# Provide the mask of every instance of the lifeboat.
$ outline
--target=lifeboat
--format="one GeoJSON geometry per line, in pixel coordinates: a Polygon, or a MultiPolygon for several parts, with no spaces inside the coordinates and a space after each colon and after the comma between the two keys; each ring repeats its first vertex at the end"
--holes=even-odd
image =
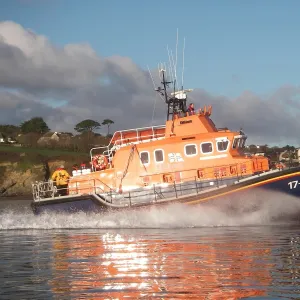
{"type": "Polygon", "coordinates": [[[91,169],[71,177],[68,184],[68,193],[64,196],[58,196],[58,190],[51,181],[32,184],[33,194],[32,208],[35,213],[39,213],[45,210],[66,211],[95,211],[143,208],[179,202],[188,205],[195,205],[217,200],[222,201],[226,196],[241,195],[247,191],[260,193],[261,190],[273,191],[300,197],[300,168],[287,168],[284,164],[271,170],[268,157],[260,156],[250,156],[245,153],[246,134],[242,130],[232,131],[227,128],[217,128],[211,118],[212,114],[212,106],[206,106],[192,111],[187,108],[187,94],[193,90],[181,90],[174,93],[167,93],[167,81],[165,71],[161,69],[162,86],[156,90],[163,96],[167,109],[167,117],[164,125],[131,129],[116,131],[107,146],[90,149],[91,169]]]}

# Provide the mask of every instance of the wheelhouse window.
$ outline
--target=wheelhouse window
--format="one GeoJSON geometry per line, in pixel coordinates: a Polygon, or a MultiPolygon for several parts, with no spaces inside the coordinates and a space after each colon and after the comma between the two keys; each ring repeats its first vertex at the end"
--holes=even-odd
{"type": "Polygon", "coordinates": [[[246,138],[242,138],[240,141],[239,147],[242,148],[246,147],[245,146],[246,138]]]}
{"type": "Polygon", "coordinates": [[[219,140],[221,141],[217,141],[217,149],[219,152],[223,152],[227,151],[229,144],[229,140],[219,140]]]}
{"type": "Polygon", "coordinates": [[[235,138],[233,142],[232,147],[234,149],[239,148],[243,148],[245,147],[245,143],[247,138],[245,137],[241,137],[239,138],[235,138]]]}
{"type": "Polygon", "coordinates": [[[213,151],[213,147],[212,142],[205,142],[200,145],[201,151],[204,154],[212,153],[213,151]]]}
{"type": "Polygon", "coordinates": [[[186,157],[187,156],[193,156],[197,155],[197,145],[195,144],[187,144],[189,145],[185,145],[184,149],[186,157]]]}
{"type": "Polygon", "coordinates": [[[164,160],[164,154],[163,150],[158,149],[160,150],[155,150],[154,152],[155,162],[163,162],[164,160]]]}
{"type": "Polygon", "coordinates": [[[148,164],[150,161],[149,156],[149,152],[145,151],[144,151],[140,153],[140,159],[143,165],[144,164],[148,164]]]}
{"type": "Polygon", "coordinates": [[[235,138],[232,145],[232,148],[235,149],[237,148],[239,144],[239,140],[241,140],[239,138],[235,138]]]}

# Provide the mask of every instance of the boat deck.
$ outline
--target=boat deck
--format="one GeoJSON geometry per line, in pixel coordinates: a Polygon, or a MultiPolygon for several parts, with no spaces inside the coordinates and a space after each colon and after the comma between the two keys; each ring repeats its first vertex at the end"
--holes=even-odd
{"type": "MultiPolygon", "coordinates": [[[[272,170],[256,175],[244,178],[240,177],[239,178],[217,179],[213,181],[202,181],[196,180],[183,183],[163,184],[150,186],[128,192],[120,193],[111,190],[109,193],[99,193],[92,192],[88,194],[79,194],[63,196],[55,196],[56,191],[52,184],[43,183],[39,185],[45,189],[42,192],[37,185],[34,189],[35,193],[33,202],[40,205],[61,202],[67,202],[86,199],[92,199],[100,205],[115,208],[120,208],[136,206],[142,206],[152,204],[166,203],[174,201],[181,202],[185,202],[194,197],[203,198],[209,194],[215,194],[225,192],[228,190],[232,190],[242,186],[246,186],[253,183],[262,181],[282,175],[295,172],[297,168],[290,168],[292,169],[278,170],[272,170]]],[[[96,191],[98,187],[94,187],[96,191]]]]}

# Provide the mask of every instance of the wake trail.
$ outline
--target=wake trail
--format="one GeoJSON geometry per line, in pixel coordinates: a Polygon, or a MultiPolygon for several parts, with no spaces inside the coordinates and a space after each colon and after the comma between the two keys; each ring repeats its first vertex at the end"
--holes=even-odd
{"type": "Polygon", "coordinates": [[[203,227],[238,226],[287,224],[291,222],[290,218],[296,211],[300,217],[300,201],[294,197],[278,194],[270,192],[255,194],[247,194],[237,199],[232,197],[222,199],[216,204],[209,204],[197,206],[191,206],[183,204],[174,204],[163,207],[154,207],[141,210],[137,210],[112,212],[104,214],[98,213],[87,213],[81,212],[70,214],[49,212],[36,216],[33,214],[29,207],[21,210],[8,208],[0,212],[0,230],[25,229],[78,229],[105,228],[109,229],[116,228],[180,228],[203,227]]]}

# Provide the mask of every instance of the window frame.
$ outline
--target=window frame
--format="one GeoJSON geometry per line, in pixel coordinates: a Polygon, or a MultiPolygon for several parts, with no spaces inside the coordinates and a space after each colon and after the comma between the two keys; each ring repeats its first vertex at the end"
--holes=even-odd
{"type": "Polygon", "coordinates": [[[246,142],[246,138],[241,138],[239,143],[239,147],[240,149],[244,149],[245,147],[246,142]]]}
{"type": "Polygon", "coordinates": [[[154,160],[156,164],[160,164],[164,163],[165,159],[165,154],[163,149],[159,148],[160,149],[155,149],[153,152],[153,154],[154,160]],[[156,154],[155,156],[156,151],[162,151],[163,159],[162,161],[157,161],[156,158],[156,154]]]}
{"type": "Polygon", "coordinates": [[[185,144],[184,147],[184,153],[186,157],[193,157],[198,155],[198,149],[197,144],[193,143],[189,143],[191,144],[185,144]],[[195,154],[187,154],[186,149],[187,146],[195,146],[196,152],[195,154]]]}
{"type": "Polygon", "coordinates": [[[139,155],[140,157],[140,161],[141,165],[149,165],[151,160],[150,156],[150,152],[146,150],[142,150],[144,151],[140,151],[139,155]],[[143,163],[141,157],[142,153],[147,153],[148,155],[148,162],[147,163],[143,163]]]}
{"type": "Polygon", "coordinates": [[[211,141],[207,141],[200,143],[200,150],[201,154],[205,155],[209,155],[213,153],[214,153],[214,143],[211,141]],[[204,153],[202,150],[202,145],[207,143],[211,143],[212,147],[212,151],[210,152],[204,153]]]}
{"type": "Polygon", "coordinates": [[[232,149],[238,149],[239,148],[240,138],[238,137],[236,138],[234,138],[233,141],[232,145],[232,149]]]}
{"type": "Polygon", "coordinates": [[[244,149],[245,147],[246,142],[247,138],[248,137],[244,137],[238,136],[240,137],[235,137],[233,140],[232,145],[232,149],[244,149]]]}
{"type": "Polygon", "coordinates": [[[222,152],[220,153],[227,152],[230,146],[230,140],[226,138],[227,139],[220,139],[218,140],[217,138],[216,142],[216,146],[217,152],[222,152]],[[228,142],[227,146],[225,150],[219,150],[218,146],[218,142],[219,143],[221,142],[228,142]]]}

